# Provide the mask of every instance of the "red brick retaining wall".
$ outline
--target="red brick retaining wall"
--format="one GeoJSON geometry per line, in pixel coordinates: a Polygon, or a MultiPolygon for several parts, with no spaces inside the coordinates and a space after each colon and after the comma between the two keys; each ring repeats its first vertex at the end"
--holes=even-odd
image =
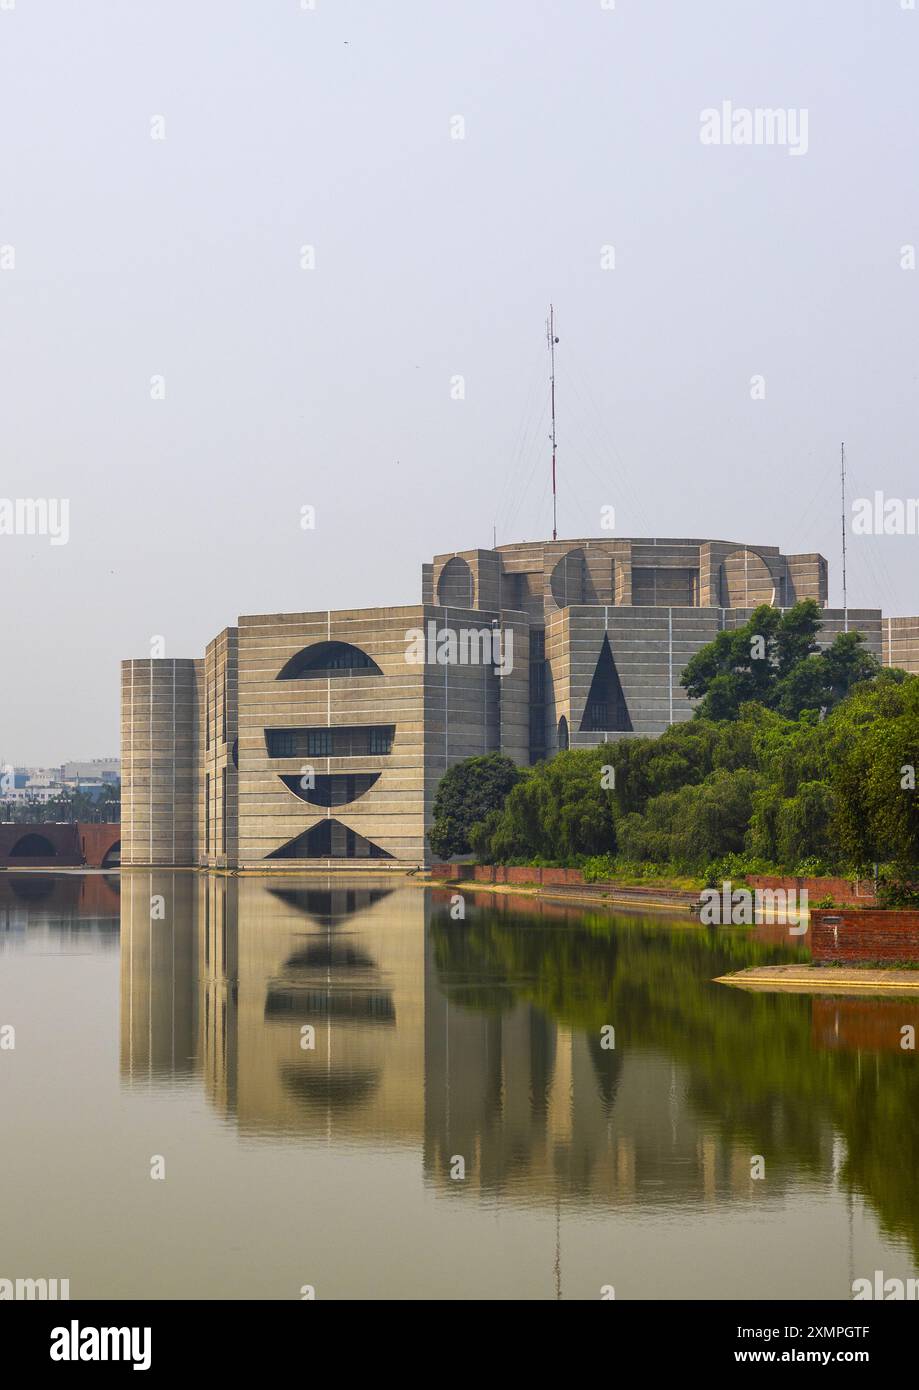
{"type": "MultiPolygon", "coordinates": [[[[447,881],[460,880],[504,884],[568,885],[580,885],[584,883],[583,873],[577,868],[541,868],[524,866],[476,865],[469,863],[438,863],[431,867],[431,877],[447,881]]],[[[828,896],[841,906],[856,904],[869,907],[876,903],[872,880],[852,880],[836,877],[811,878],[787,876],[749,875],[746,880],[751,888],[792,890],[799,893],[806,888],[811,903],[828,896]]]]}
{"type": "Polygon", "coordinates": [[[578,868],[541,868],[522,866],[455,864],[434,864],[430,869],[433,877],[447,881],[458,880],[503,884],[580,885],[584,883],[583,874],[578,868]]]}
{"type": "Polygon", "coordinates": [[[919,909],[871,909],[835,911],[831,909],[813,909],[810,914],[809,943],[814,964],[837,962],[874,962],[919,961],[919,909]]]}
{"type": "Polygon", "coordinates": [[[836,877],[805,877],[758,875],[746,875],[746,881],[752,889],[784,889],[799,892],[806,889],[811,904],[825,897],[830,897],[840,906],[856,904],[871,906],[876,903],[873,879],[852,880],[836,877]]]}

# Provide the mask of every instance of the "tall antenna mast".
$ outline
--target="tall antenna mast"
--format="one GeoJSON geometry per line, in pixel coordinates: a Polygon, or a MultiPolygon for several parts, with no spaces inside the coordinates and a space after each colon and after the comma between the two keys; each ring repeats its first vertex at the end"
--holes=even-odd
{"type": "Polygon", "coordinates": [[[551,434],[552,448],[552,461],[553,541],[557,540],[557,502],[556,479],[556,428],[555,405],[555,346],[558,341],[554,329],[554,307],[550,303],[549,317],[547,323],[547,337],[550,359],[551,434]]]}
{"type": "Polygon", "coordinates": [[[842,539],[842,575],[844,622],[844,630],[848,633],[847,581],[846,558],[846,516],[845,469],[845,444],[841,443],[841,491],[842,513],[841,519],[842,539]]]}

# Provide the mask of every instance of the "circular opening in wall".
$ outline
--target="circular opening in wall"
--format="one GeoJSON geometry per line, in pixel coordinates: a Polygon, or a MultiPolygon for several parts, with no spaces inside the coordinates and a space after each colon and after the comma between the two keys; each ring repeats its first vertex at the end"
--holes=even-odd
{"type": "Polygon", "coordinates": [[[455,556],[444,565],[438,581],[437,592],[440,605],[450,607],[473,608],[474,588],[472,572],[466,560],[461,557],[455,556]]]}
{"type": "Polygon", "coordinates": [[[554,567],[550,580],[550,591],[553,599],[557,606],[562,608],[572,604],[581,604],[584,600],[584,552],[579,548],[575,548],[561,557],[554,567]]]}

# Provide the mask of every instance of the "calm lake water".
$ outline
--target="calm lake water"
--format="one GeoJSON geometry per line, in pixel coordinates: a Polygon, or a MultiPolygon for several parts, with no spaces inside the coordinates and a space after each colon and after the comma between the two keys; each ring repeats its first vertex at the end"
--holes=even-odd
{"type": "Polygon", "coordinates": [[[125,873],[123,877],[0,875],[0,1025],[15,1026],[15,1049],[0,1050],[0,1277],[70,1278],[71,1298],[296,1298],[311,1284],[318,1298],[595,1299],[611,1284],[618,1298],[849,1298],[855,1277],[915,1277],[919,1238],[919,1089],[916,1054],[900,1050],[900,1027],[919,1023],[919,1001],[754,995],[711,982],[729,969],[795,959],[802,949],[779,929],[705,928],[678,917],[628,916],[483,894],[468,898],[465,923],[451,920],[448,893],[394,879],[220,878],[188,873],[125,873]],[[764,1179],[750,1177],[754,1155],[765,1161],[764,1179]],[[606,1026],[615,1028],[615,1049],[600,1043],[606,1026]]]}

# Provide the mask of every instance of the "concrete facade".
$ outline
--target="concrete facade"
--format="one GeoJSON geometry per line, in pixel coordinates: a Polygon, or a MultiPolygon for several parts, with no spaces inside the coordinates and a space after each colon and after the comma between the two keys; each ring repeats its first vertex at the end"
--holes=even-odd
{"type": "MultiPolygon", "coordinates": [[[[244,616],[212,640],[201,660],[126,660],[122,665],[122,864],[268,868],[335,864],[381,868],[427,862],[425,835],[437,786],[447,768],[468,756],[501,750],[520,763],[532,763],[561,749],[639,735],[655,735],[694,713],[679,679],[688,660],[720,631],[742,625],[761,602],[783,607],[810,596],[824,609],[821,641],[830,642],[844,626],[843,611],[827,609],[827,564],[820,554],[782,555],[777,548],[710,540],[633,540],[612,538],[526,543],[440,555],[422,567],[422,602],[415,606],[244,616]]],[[[882,662],[919,673],[919,618],[884,618],[879,610],[849,609],[848,619],[882,662]]]]}

